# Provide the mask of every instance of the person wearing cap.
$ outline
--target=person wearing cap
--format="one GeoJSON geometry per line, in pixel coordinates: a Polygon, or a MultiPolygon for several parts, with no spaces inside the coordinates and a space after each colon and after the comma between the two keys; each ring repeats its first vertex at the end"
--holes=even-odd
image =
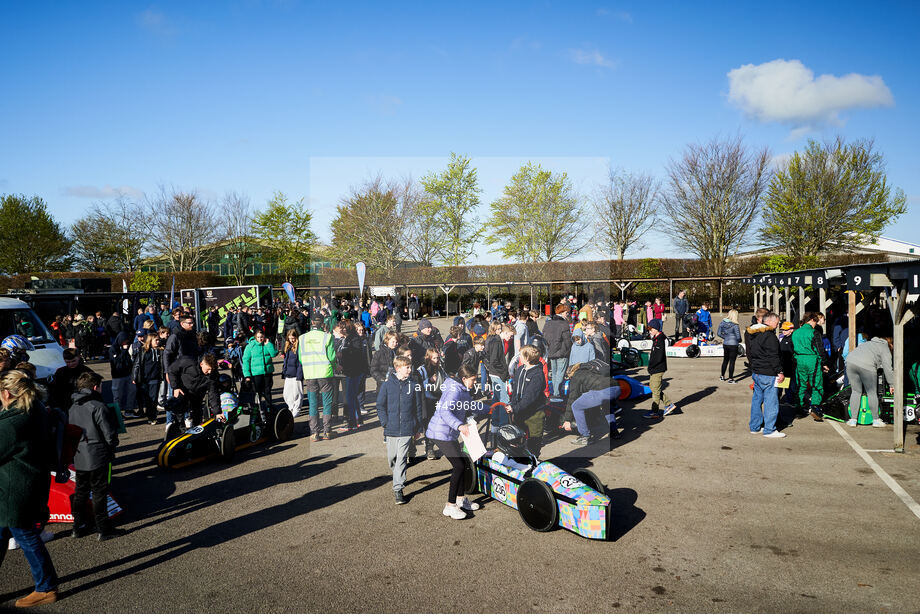
{"type": "Polygon", "coordinates": [[[670,415],[678,411],[678,407],[672,403],[663,389],[663,377],[667,370],[667,364],[665,346],[665,338],[662,332],[662,321],[654,318],[647,324],[649,332],[652,337],[652,347],[650,352],[648,368],[649,378],[649,384],[652,394],[652,409],[643,416],[648,419],[659,419],[665,416],[670,415]]]}
{"type": "Polygon", "coordinates": [[[749,342],[746,348],[752,373],[753,389],[749,426],[751,434],[756,435],[762,434],[768,438],[784,438],[786,434],[776,428],[779,411],[778,395],[775,385],[784,382],[784,374],[780,354],[779,343],[775,332],[780,320],[776,313],[768,312],[762,319],[762,323],[747,328],[749,342]]]}
{"type": "Polygon", "coordinates": [[[299,337],[297,347],[298,357],[302,366],[304,382],[308,398],[311,435],[313,441],[320,441],[320,429],[318,412],[320,396],[322,400],[323,412],[323,437],[329,440],[332,436],[331,424],[332,418],[334,362],[336,358],[332,335],[325,328],[323,316],[318,312],[313,316],[311,330],[299,337]]]}
{"type": "Polygon", "coordinates": [[[432,326],[431,322],[426,318],[421,318],[418,322],[418,329],[410,338],[410,347],[412,351],[413,368],[416,369],[423,364],[426,351],[429,349],[435,349],[440,351],[443,341],[438,330],[432,326]]]}

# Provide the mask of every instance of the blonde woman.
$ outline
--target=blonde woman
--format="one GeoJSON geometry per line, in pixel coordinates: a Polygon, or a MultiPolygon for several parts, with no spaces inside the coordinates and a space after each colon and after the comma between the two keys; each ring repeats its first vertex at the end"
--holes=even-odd
{"type": "Polygon", "coordinates": [[[734,370],[741,340],[741,334],[740,327],[738,323],[738,311],[733,308],[728,313],[726,317],[720,324],[717,332],[718,336],[722,338],[723,348],[723,360],[721,368],[721,372],[720,381],[726,381],[730,384],[737,383],[734,379],[734,370]],[[728,370],[728,379],[725,378],[726,370],[726,366],[728,370]]]}
{"type": "Polygon", "coordinates": [[[41,393],[34,382],[23,370],[11,370],[0,375],[0,480],[0,563],[2,563],[9,538],[13,537],[22,549],[32,572],[35,588],[31,594],[16,601],[16,607],[28,607],[55,602],[57,598],[58,578],[49,554],[41,538],[41,527],[48,519],[48,494],[50,486],[49,441],[45,435],[44,420],[45,409],[41,399],[41,393]]]}
{"type": "Polygon", "coordinates": [[[295,419],[301,411],[303,396],[303,367],[297,355],[299,337],[296,329],[289,329],[285,341],[282,371],[283,387],[283,398],[295,419]]]}

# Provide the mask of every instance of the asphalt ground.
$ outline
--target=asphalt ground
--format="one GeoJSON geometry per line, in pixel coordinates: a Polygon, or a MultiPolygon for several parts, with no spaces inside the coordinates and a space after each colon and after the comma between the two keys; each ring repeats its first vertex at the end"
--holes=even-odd
{"type": "MultiPolygon", "coordinates": [[[[362,430],[316,444],[305,438],[306,416],[298,417],[294,440],[242,451],[230,465],[215,460],[173,472],[158,470],[152,459],[165,427],[131,419],[120,446],[111,490],[125,510],[121,523],[127,535],[104,543],[69,538],[70,524],[49,525],[57,536],[47,544],[61,579],[61,600],[43,611],[76,612],[184,612],[525,611],[901,612],[920,611],[920,520],[830,423],[799,419],[781,440],[749,434],[750,379],[733,386],[718,382],[719,358],[670,359],[667,391],[683,412],[653,423],[641,418],[651,401],[625,405],[620,420],[623,438],[577,449],[568,437],[549,443],[541,456],[567,469],[590,467],[608,486],[615,516],[611,541],[590,541],[562,529],[540,534],[525,527],[515,510],[480,496],[483,508],[466,521],[449,520],[440,513],[446,499],[449,464],[444,458],[409,467],[408,505],[395,506],[381,431],[373,414],[362,430]]],[[[868,456],[914,501],[920,501],[918,428],[909,427],[907,453],[868,452],[868,456]]],[[[33,587],[22,553],[10,551],[0,573],[0,607],[7,608],[33,587]]],[[[891,449],[892,429],[842,428],[864,450],[891,449]]],[[[632,372],[644,381],[644,368],[632,372]]]]}

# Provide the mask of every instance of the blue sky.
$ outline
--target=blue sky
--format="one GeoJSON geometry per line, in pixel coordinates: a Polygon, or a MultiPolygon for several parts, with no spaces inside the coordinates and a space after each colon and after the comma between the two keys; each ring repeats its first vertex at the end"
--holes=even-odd
{"type": "MultiPolygon", "coordinates": [[[[349,188],[376,174],[417,177],[443,166],[451,150],[471,156],[482,174],[483,211],[518,165],[530,159],[569,174],[586,193],[604,178],[607,165],[664,176],[664,164],[688,143],[741,133],[751,146],[768,146],[777,157],[803,147],[807,138],[873,138],[886,157],[891,183],[907,192],[911,210],[885,235],[913,241],[920,224],[920,156],[916,145],[920,100],[915,29],[920,20],[920,3],[643,3],[574,2],[508,3],[323,3],[245,0],[221,3],[155,2],[3,3],[0,8],[5,44],[0,63],[4,92],[0,99],[0,193],[39,194],[59,220],[70,223],[95,201],[109,197],[116,187],[138,196],[162,183],[199,191],[213,199],[230,190],[245,193],[259,206],[276,190],[308,199],[315,212],[315,229],[325,240],[334,207],[349,188]]],[[[666,236],[654,235],[634,255],[675,255],[666,236]]],[[[501,261],[481,248],[478,262],[501,261]]]]}

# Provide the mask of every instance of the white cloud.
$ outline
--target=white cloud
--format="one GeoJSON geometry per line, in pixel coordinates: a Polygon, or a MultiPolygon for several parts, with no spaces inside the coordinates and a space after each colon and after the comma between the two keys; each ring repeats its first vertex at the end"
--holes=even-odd
{"type": "Polygon", "coordinates": [[[772,156],[770,163],[771,167],[775,170],[779,170],[785,168],[790,160],[792,159],[793,153],[782,153],[772,156]]]}
{"type": "Polygon", "coordinates": [[[616,68],[617,62],[604,56],[598,49],[583,49],[569,49],[569,59],[575,63],[581,65],[590,65],[605,68],[616,68]]]}
{"type": "Polygon", "coordinates": [[[614,11],[603,7],[597,9],[596,12],[597,16],[602,17],[609,17],[628,23],[633,23],[633,18],[631,14],[625,11],[614,11]]]}
{"type": "Polygon", "coordinates": [[[68,186],[62,189],[62,193],[66,196],[81,198],[102,199],[114,198],[121,195],[131,198],[139,198],[143,196],[143,191],[133,187],[129,186],[112,187],[107,185],[101,188],[94,186],[87,186],[68,186]]]}
{"type": "Polygon", "coordinates": [[[853,73],[840,77],[828,74],[815,77],[814,73],[800,61],[778,59],[758,65],[749,64],[730,70],[727,75],[730,83],[728,98],[748,115],[762,122],[780,122],[797,127],[799,133],[810,130],[810,123],[840,123],[839,113],[850,108],[868,108],[894,105],[893,95],[879,75],[870,76],[853,73]]]}
{"type": "Polygon", "coordinates": [[[136,16],[136,20],[139,26],[152,33],[163,36],[170,36],[175,34],[175,26],[168,20],[163,12],[153,7],[149,7],[136,16]]]}

